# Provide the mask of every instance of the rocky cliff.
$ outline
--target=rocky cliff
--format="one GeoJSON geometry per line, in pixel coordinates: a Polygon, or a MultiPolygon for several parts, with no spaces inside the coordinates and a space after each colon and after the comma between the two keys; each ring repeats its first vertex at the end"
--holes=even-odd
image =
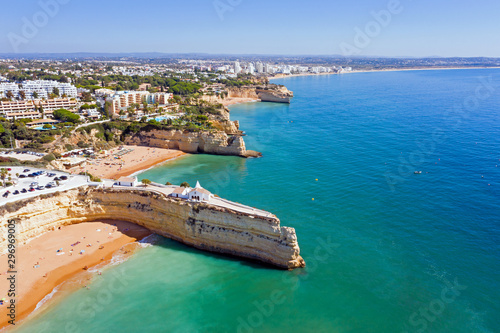
{"type": "Polygon", "coordinates": [[[261,100],[261,101],[266,102],[286,103],[290,103],[293,96],[293,92],[288,90],[287,88],[283,86],[272,85],[264,88],[256,88],[256,92],[261,100]]]}
{"type": "Polygon", "coordinates": [[[98,189],[89,186],[83,188],[41,196],[37,198],[16,202],[0,207],[0,228],[5,231],[0,234],[0,247],[4,252],[7,248],[7,221],[14,218],[17,223],[16,238],[19,243],[25,243],[48,231],[56,229],[60,226],[105,219],[128,221],[145,227],[158,234],[200,249],[252,259],[286,269],[290,269],[306,266],[301,256],[294,228],[281,227],[279,219],[272,215],[268,217],[247,214],[204,203],[192,203],[168,197],[154,192],[134,190],[98,189]]]}
{"type": "Polygon", "coordinates": [[[139,145],[162,148],[177,149],[187,153],[200,153],[222,155],[232,155],[244,157],[258,157],[263,156],[258,152],[247,150],[242,136],[243,132],[239,130],[239,122],[230,120],[229,110],[221,107],[220,114],[208,116],[216,130],[214,131],[206,131],[194,132],[178,130],[160,130],[142,131],[132,136],[125,139],[125,143],[131,145],[139,145]]]}
{"type": "Polygon", "coordinates": [[[132,145],[139,145],[153,147],[173,149],[177,149],[187,153],[201,153],[223,155],[233,155],[245,157],[257,157],[261,154],[253,151],[246,150],[245,143],[242,137],[238,135],[227,135],[224,131],[204,132],[192,132],[176,130],[152,130],[147,132],[145,131],[140,132],[133,136],[129,137],[125,140],[125,144],[132,145]]]}
{"type": "MultiPolygon", "coordinates": [[[[228,94],[227,97],[230,98],[249,98],[262,101],[267,102],[290,103],[291,99],[294,96],[292,91],[288,90],[286,87],[272,84],[268,85],[262,86],[235,87],[228,87],[226,90],[228,94]]],[[[212,103],[222,103],[225,101],[222,98],[214,95],[210,96],[206,95],[202,97],[205,100],[212,103]]]]}
{"type": "Polygon", "coordinates": [[[228,93],[228,97],[233,98],[248,98],[259,99],[259,97],[256,92],[255,87],[243,87],[241,88],[229,88],[227,89],[228,93]]]}

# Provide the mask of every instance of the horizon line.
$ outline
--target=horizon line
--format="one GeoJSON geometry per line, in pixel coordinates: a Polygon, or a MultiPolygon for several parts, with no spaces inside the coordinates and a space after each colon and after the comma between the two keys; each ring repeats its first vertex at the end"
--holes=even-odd
{"type": "Polygon", "coordinates": [[[151,55],[178,56],[228,56],[235,57],[239,56],[252,57],[320,57],[344,59],[371,59],[375,58],[398,59],[423,59],[436,58],[443,59],[458,58],[471,59],[475,58],[500,59],[500,56],[496,57],[492,56],[441,56],[437,55],[425,56],[402,56],[362,55],[346,56],[338,54],[271,54],[249,53],[218,53],[196,52],[161,52],[157,51],[129,52],[99,52],[79,51],[77,52],[32,52],[12,53],[4,52],[0,53],[0,57],[16,57],[41,55],[49,55],[53,56],[72,55],[117,56],[151,55]]]}

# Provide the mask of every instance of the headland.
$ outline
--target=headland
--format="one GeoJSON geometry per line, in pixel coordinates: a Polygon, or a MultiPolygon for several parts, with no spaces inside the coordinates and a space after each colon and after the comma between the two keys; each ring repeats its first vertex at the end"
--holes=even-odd
{"type": "MultiPolygon", "coordinates": [[[[57,170],[56,174],[60,179],[64,174],[68,178],[55,187],[15,195],[11,194],[0,201],[0,226],[6,230],[9,221],[15,220],[19,260],[23,263],[18,274],[30,274],[31,278],[18,287],[23,289],[18,300],[20,305],[18,315],[24,316],[32,311],[38,302],[55,287],[71,277],[94,265],[104,262],[125,245],[151,233],[155,233],[199,249],[253,260],[283,269],[292,269],[304,266],[294,228],[281,226],[280,221],[274,214],[220,198],[198,185],[193,188],[155,184],[139,185],[134,181],[130,184],[109,180],[94,183],[87,176],[65,174],[57,170]]],[[[0,244],[2,249],[7,249],[8,240],[7,233],[1,233],[0,244]]],[[[37,176],[37,182],[41,184],[49,181],[47,173],[37,176]]],[[[12,167],[12,172],[22,173],[19,167],[12,167]]],[[[6,267],[0,266],[1,273],[8,273],[6,267]]]]}

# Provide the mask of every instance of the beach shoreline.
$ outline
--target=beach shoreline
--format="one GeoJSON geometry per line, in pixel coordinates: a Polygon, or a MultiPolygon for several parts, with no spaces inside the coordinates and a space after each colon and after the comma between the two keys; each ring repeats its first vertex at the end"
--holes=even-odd
{"type": "MultiPolygon", "coordinates": [[[[125,256],[132,254],[134,249],[134,243],[152,234],[149,230],[129,222],[105,220],[93,222],[86,222],[67,226],[47,232],[26,244],[17,247],[18,267],[16,291],[16,325],[35,311],[40,301],[60,287],[75,282],[73,288],[81,288],[83,284],[91,283],[92,278],[99,272],[90,273],[88,270],[96,266],[104,264],[103,268],[110,263],[112,258],[119,253],[125,256]]],[[[6,303],[0,309],[0,329],[9,328],[6,303]]],[[[8,271],[6,253],[0,257],[0,275],[6,275],[8,271]]],[[[8,281],[4,278],[0,278],[0,290],[4,291],[8,290],[8,281]]],[[[0,297],[8,299],[6,295],[0,295],[0,297]]]]}
{"type": "Polygon", "coordinates": [[[340,73],[316,73],[318,74],[310,73],[294,74],[288,75],[284,75],[277,77],[268,77],[269,80],[274,80],[279,79],[296,77],[313,76],[334,75],[353,74],[357,73],[388,72],[412,71],[416,71],[447,70],[459,70],[482,69],[499,69],[500,67],[438,67],[426,67],[424,68],[414,68],[388,69],[366,70],[356,70],[340,73]]]}
{"type": "Polygon", "coordinates": [[[142,173],[152,169],[163,165],[170,162],[178,159],[182,157],[190,155],[191,154],[184,153],[174,157],[168,159],[149,166],[143,169],[138,170],[128,175],[124,175],[130,177],[135,177],[142,173]]]}
{"type": "Polygon", "coordinates": [[[83,172],[87,172],[99,178],[112,179],[117,179],[126,176],[135,175],[143,171],[188,154],[178,150],[141,146],[128,146],[124,145],[121,150],[117,148],[109,151],[106,155],[98,157],[96,160],[88,160],[86,165],[74,167],[67,171],[76,174],[83,172]],[[130,150],[130,152],[123,155],[117,160],[114,156],[117,152],[130,150]]]}
{"type": "Polygon", "coordinates": [[[222,104],[227,107],[227,106],[231,106],[239,104],[249,103],[258,102],[260,101],[260,99],[250,98],[245,98],[234,97],[230,98],[227,98],[223,100],[222,104]]]}

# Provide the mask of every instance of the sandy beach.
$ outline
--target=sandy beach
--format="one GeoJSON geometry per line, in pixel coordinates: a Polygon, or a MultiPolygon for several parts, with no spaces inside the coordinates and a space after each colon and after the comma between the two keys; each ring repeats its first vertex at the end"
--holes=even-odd
{"type": "Polygon", "coordinates": [[[103,154],[98,154],[96,159],[89,159],[86,165],[72,168],[68,172],[75,173],[79,173],[85,171],[100,178],[113,179],[117,179],[123,176],[128,176],[142,170],[144,170],[166,161],[185,155],[187,153],[177,150],[138,146],[122,146],[121,151],[117,148],[107,151],[103,154]],[[127,152],[119,156],[115,155],[121,152],[127,152]]]}
{"type": "MultiPolygon", "coordinates": [[[[83,223],[67,226],[44,234],[28,243],[17,248],[16,321],[23,319],[35,309],[38,303],[56,287],[77,278],[78,282],[75,286],[81,288],[91,281],[92,277],[101,272],[90,273],[84,269],[109,262],[115,253],[119,252],[129,256],[135,247],[132,243],[151,234],[149,230],[131,223],[120,221],[104,221],[83,223]]],[[[7,279],[7,255],[5,254],[0,257],[0,299],[6,298],[9,302],[7,292],[9,285],[7,279]]],[[[0,308],[0,329],[8,325],[7,307],[4,303],[0,308]]]]}
{"type": "Polygon", "coordinates": [[[230,97],[223,99],[222,103],[224,106],[228,106],[238,104],[252,102],[256,102],[260,101],[259,99],[249,98],[244,98],[234,97],[228,98],[230,97]]]}
{"type": "Polygon", "coordinates": [[[274,76],[269,76],[268,78],[269,80],[286,78],[308,76],[313,76],[334,75],[338,75],[358,73],[384,72],[407,71],[440,70],[454,70],[461,69],[459,70],[474,69],[496,69],[500,67],[424,67],[420,68],[392,68],[388,69],[366,70],[354,70],[346,72],[340,73],[309,73],[293,74],[287,75],[281,74],[274,76]]]}

